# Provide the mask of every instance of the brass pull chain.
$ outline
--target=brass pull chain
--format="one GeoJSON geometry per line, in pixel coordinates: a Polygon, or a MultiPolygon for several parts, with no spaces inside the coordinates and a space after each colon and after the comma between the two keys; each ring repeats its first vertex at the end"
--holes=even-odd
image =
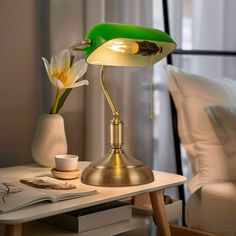
{"type": "Polygon", "coordinates": [[[149,77],[150,75],[149,81],[150,99],[150,111],[149,115],[150,119],[154,119],[154,108],[153,93],[153,74],[151,60],[151,54],[149,57],[149,77]]]}

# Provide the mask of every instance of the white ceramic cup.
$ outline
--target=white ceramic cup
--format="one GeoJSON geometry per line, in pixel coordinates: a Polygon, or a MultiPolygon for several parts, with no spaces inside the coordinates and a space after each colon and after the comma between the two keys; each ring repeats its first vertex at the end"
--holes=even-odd
{"type": "Polygon", "coordinates": [[[56,170],[61,171],[74,171],[78,169],[78,157],[77,155],[67,154],[63,154],[61,155],[56,155],[55,158],[55,166],[56,170]]]}

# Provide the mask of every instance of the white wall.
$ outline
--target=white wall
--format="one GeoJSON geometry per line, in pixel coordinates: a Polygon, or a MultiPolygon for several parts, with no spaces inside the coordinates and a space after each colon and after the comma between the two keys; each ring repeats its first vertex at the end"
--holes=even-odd
{"type": "MultiPolygon", "coordinates": [[[[73,43],[83,38],[83,7],[80,0],[70,0],[66,1],[60,0],[54,1],[20,0],[0,0],[0,43],[1,47],[0,66],[0,82],[1,80],[0,92],[0,167],[28,163],[33,162],[31,158],[30,150],[35,127],[38,116],[43,112],[49,112],[52,100],[52,88],[46,76],[45,70],[40,56],[45,56],[49,58],[52,54],[69,46],[73,43]]],[[[78,88],[73,91],[66,102],[61,113],[65,120],[66,130],[69,146],[69,153],[79,154],[83,160],[84,146],[83,139],[84,130],[83,126],[84,118],[83,92],[84,88],[78,88]]]]}
{"type": "Polygon", "coordinates": [[[37,115],[38,99],[37,95],[38,77],[37,73],[39,65],[36,57],[39,53],[40,47],[40,41],[36,29],[37,22],[36,5],[36,1],[28,0],[19,1],[9,0],[4,0],[0,2],[0,43],[1,47],[0,66],[0,79],[1,83],[0,90],[0,141],[0,167],[7,165],[24,163],[31,161],[30,154],[30,145],[37,115]]]}

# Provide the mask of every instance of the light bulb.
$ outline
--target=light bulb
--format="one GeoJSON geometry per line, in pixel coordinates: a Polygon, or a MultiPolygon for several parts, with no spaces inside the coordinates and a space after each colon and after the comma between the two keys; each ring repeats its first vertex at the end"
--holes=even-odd
{"type": "Polygon", "coordinates": [[[155,43],[147,41],[135,41],[127,39],[118,39],[116,40],[111,40],[109,43],[109,48],[114,51],[123,53],[128,54],[138,54],[144,56],[153,55],[157,53],[161,53],[162,49],[162,48],[157,46],[155,43]]]}

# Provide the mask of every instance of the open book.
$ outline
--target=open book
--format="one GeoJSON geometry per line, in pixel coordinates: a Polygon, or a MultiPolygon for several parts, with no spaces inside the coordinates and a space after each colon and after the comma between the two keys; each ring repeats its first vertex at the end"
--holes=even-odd
{"type": "Polygon", "coordinates": [[[98,192],[96,190],[92,190],[84,187],[80,184],[77,186],[64,181],[60,181],[46,176],[44,177],[37,177],[30,179],[25,179],[20,182],[15,180],[0,180],[0,213],[4,213],[25,207],[39,202],[46,201],[55,202],[69,199],[82,197],[95,194],[98,192]]]}

